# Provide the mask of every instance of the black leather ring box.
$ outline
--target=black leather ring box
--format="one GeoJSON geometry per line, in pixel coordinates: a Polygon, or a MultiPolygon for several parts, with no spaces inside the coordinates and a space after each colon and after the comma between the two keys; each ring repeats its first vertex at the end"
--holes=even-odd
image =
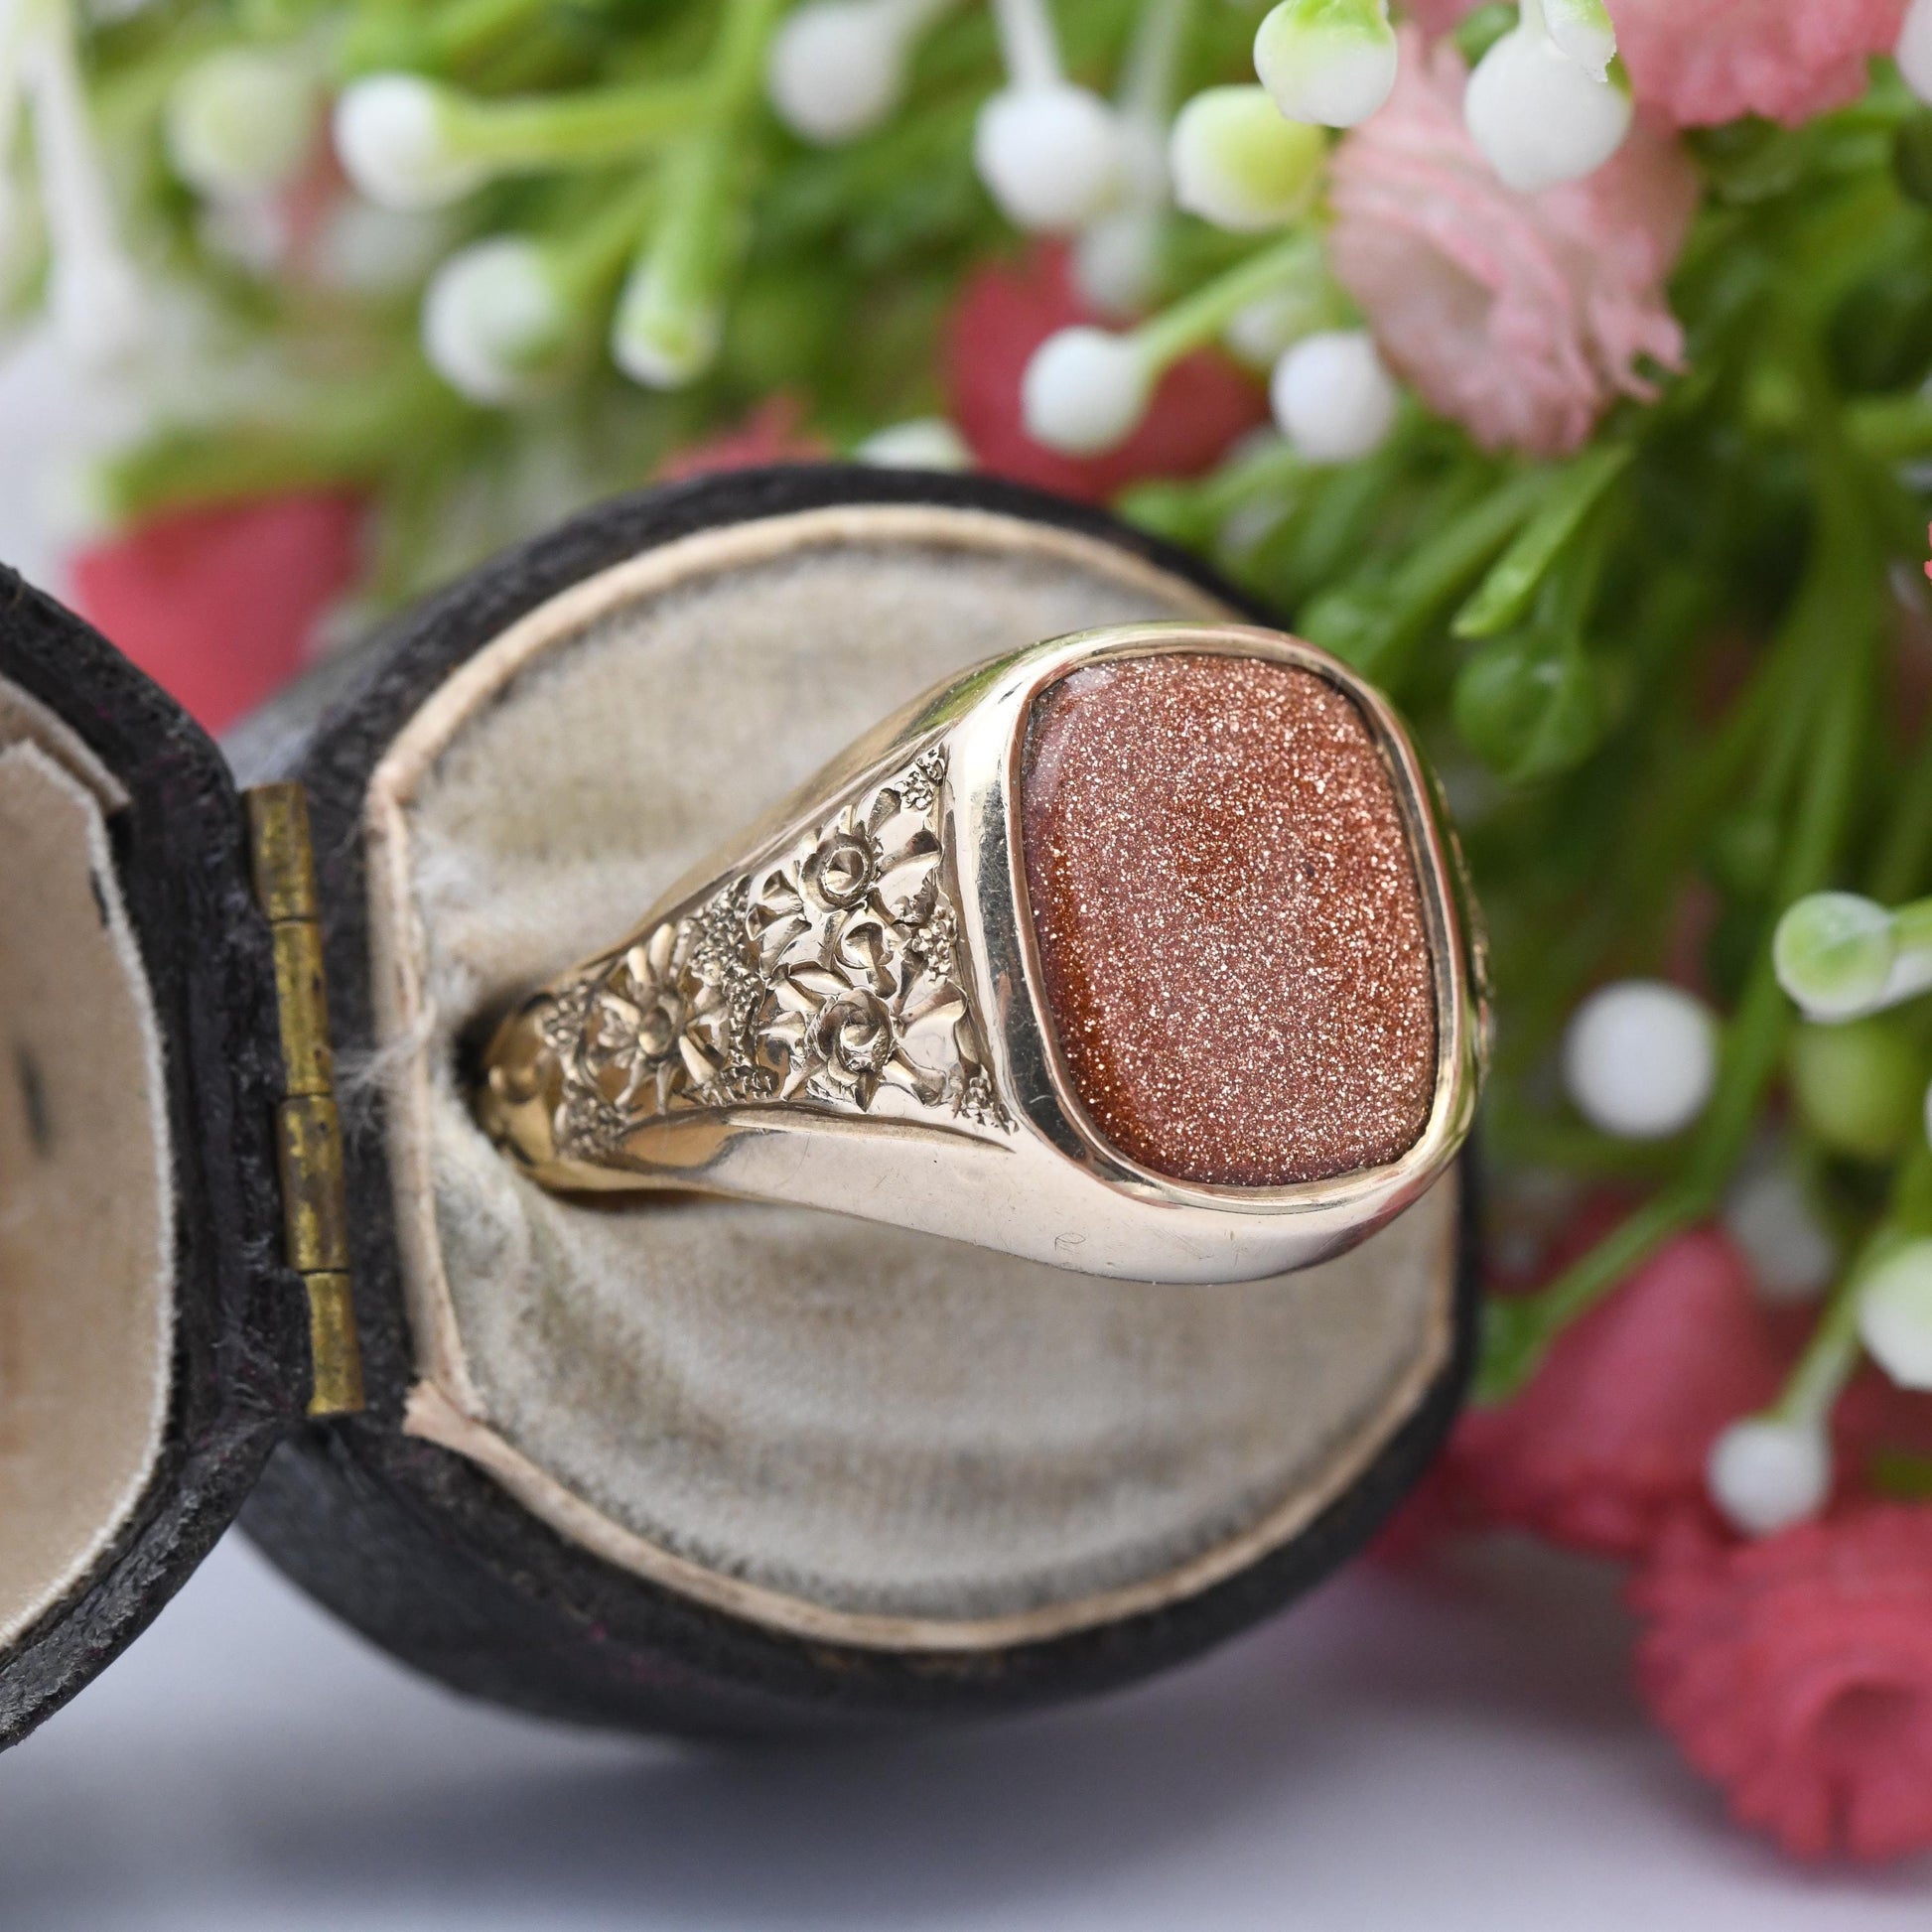
{"type": "Polygon", "coordinates": [[[1290,1599],[1361,1546],[1425,1467],[1459,1399],[1474,1324],[1466,1168],[1351,1255],[1276,1282],[1180,1290],[1084,1278],[832,1214],[692,1199],[612,1208],[541,1195],[483,1143],[463,1104],[463,1064],[480,1025],[514,993],[620,933],[688,863],[903,701],[969,663],[1043,636],[1136,618],[1255,616],[1191,562],[1089,510],[986,482],[827,466],[715,477],[606,504],[482,567],[281,701],[221,751],[85,624],[13,577],[0,577],[0,1742],[20,1737],[112,1660],[237,1515],[278,1566],[374,1641],[458,1689],[588,1724],[699,1732],[765,1731],[1016,1707],[1121,1684],[1199,1651],[1290,1599]]]}

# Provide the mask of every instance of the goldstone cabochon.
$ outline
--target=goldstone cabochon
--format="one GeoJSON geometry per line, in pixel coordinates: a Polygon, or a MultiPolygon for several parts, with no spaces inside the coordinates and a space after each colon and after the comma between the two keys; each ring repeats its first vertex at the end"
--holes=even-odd
{"type": "Polygon", "coordinates": [[[1432,966],[1415,864],[1391,779],[1363,717],[1345,693],[1314,673],[1260,659],[1173,652],[1078,669],[1039,695],[1026,724],[1022,825],[1027,888],[1050,1020],[1065,1068],[1093,1125],[1114,1148],[1144,1168],[1190,1182],[1266,1188],[1318,1180],[1397,1160],[1425,1131],[1436,1085],[1437,1032],[1432,966]]]}

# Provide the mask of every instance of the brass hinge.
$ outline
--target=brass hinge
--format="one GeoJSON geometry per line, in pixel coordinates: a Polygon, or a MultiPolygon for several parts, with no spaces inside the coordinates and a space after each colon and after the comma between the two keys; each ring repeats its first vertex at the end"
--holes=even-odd
{"type": "Polygon", "coordinates": [[[256,787],[244,793],[255,895],[273,935],[275,983],[286,1087],[276,1117],[288,1264],[302,1277],[309,1296],[313,1377],[309,1416],[319,1418],[356,1412],[365,1407],[360,1354],[350,1287],[345,1165],[329,1029],[317,880],[305,792],[297,782],[256,787]]]}

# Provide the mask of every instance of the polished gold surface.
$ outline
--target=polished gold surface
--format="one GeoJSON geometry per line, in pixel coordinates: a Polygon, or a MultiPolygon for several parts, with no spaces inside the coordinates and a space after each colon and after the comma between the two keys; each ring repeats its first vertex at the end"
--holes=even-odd
{"type": "Polygon", "coordinates": [[[699,869],[619,945],[537,989],[498,1028],[475,1099],[484,1130],[540,1182],[559,1189],[695,1189],[825,1207],[958,1238],[1086,1272],[1163,1282],[1257,1279],[1322,1260],[1364,1237],[1422,1194],[1462,1145],[1473,1111],[1483,1045],[1465,922],[1445,835],[1413,747],[1384,701],[1332,658],[1281,633],[1236,626],[1146,623],[1053,640],[976,669],[881,727],[719,860],[699,869]],[[1416,874],[1435,1007],[1435,1075],[1425,1124],[1396,1159],[1279,1187],[1213,1184],[1158,1173],[1127,1156],[1087,1116],[1054,1035],[1028,898],[1021,822],[1026,726],[1036,698],[1059,680],[1094,665],[1175,654],[1265,660],[1321,678],[1355,707],[1383,764],[1416,874]]]}
{"type": "Polygon", "coordinates": [[[244,795],[256,899],[270,921],[285,1087],[276,1122],[287,1264],[303,1278],[309,1301],[313,1372],[309,1414],[313,1419],[359,1411],[364,1405],[360,1355],[349,1280],[346,1199],[340,1117],[335,1097],[317,885],[305,793],[297,783],[257,787],[244,795]]]}

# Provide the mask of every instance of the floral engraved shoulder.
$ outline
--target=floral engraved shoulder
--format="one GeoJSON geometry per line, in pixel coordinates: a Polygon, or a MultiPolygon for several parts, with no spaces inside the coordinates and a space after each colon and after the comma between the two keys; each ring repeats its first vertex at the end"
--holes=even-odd
{"type": "Polygon", "coordinates": [[[940,802],[946,754],[933,748],[783,850],[661,923],[577,981],[544,1013],[541,1032],[565,1070],[556,1136],[560,1153],[589,1160],[612,1154],[638,1128],[669,1113],[803,1100],[841,1111],[933,1114],[1004,1132],[1013,1126],[985,1071],[983,1045],[960,979],[957,914],[944,886],[940,802]]]}

